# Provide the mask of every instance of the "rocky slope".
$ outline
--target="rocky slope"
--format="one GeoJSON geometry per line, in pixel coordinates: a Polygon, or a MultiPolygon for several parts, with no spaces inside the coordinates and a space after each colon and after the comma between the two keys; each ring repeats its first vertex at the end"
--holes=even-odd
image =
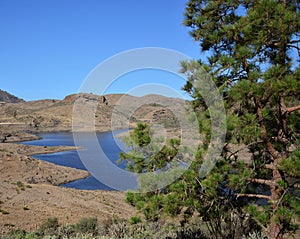
{"type": "Polygon", "coordinates": [[[8,92],[1,90],[0,91],[0,104],[1,102],[10,103],[17,103],[24,102],[24,100],[17,97],[8,93],[8,92]]]}
{"type": "Polygon", "coordinates": [[[6,125],[13,125],[15,128],[33,132],[40,131],[68,131],[72,129],[72,122],[75,116],[76,124],[73,129],[87,130],[89,122],[98,131],[106,131],[115,128],[124,128],[129,126],[133,126],[138,122],[142,121],[147,122],[155,122],[164,123],[169,120],[174,121],[174,127],[179,125],[174,120],[176,113],[184,112],[185,101],[178,99],[171,99],[166,97],[154,95],[150,95],[142,97],[135,97],[127,95],[111,95],[99,96],[91,94],[74,94],[66,97],[62,100],[43,100],[15,103],[2,103],[0,106],[0,128],[6,125]],[[79,120],[74,113],[74,106],[80,106],[79,120]],[[173,111],[168,109],[170,105],[175,106],[173,111]]]}

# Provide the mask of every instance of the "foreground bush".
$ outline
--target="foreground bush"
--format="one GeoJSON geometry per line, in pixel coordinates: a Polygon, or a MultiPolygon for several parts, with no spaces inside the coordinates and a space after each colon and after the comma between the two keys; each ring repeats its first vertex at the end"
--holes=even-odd
{"type": "MultiPolygon", "coordinates": [[[[113,218],[100,224],[98,223],[97,218],[85,218],[81,220],[76,224],[72,225],[59,225],[57,219],[53,218],[50,218],[44,222],[36,232],[27,232],[23,230],[16,230],[12,231],[7,235],[2,237],[2,239],[117,239],[121,238],[128,239],[168,239],[211,239],[210,233],[198,219],[192,222],[187,223],[185,226],[180,226],[174,223],[158,222],[142,222],[139,220],[134,220],[133,224],[131,219],[129,221],[117,218],[113,218]]],[[[243,239],[262,239],[261,234],[252,233],[251,235],[243,236],[243,239]]]]}

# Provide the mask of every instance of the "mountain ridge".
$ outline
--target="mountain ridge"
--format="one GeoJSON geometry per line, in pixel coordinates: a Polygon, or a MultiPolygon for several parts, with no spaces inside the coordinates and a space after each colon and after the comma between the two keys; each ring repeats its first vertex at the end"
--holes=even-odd
{"type": "Polygon", "coordinates": [[[11,94],[6,91],[0,89],[0,102],[11,103],[18,103],[25,102],[24,100],[15,96],[11,94]]]}
{"type": "Polygon", "coordinates": [[[178,128],[178,123],[175,119],[175,113],[184,112],[186,101],[182,99],[156,95],[147,95],[142,97],[138,97],[124,94],[110,94],[102,96],[88,93],[80,93],[66,96],[63,100],[57,100],[53,99],[28,101],[22,101],[18,103],[5,103],[0,105],[0,125],[16,124],[28,132],[36,132],[40,131],[47,132],[70,131],[76,129],[83,131],[89,131],[90,127],[94,128],[98,132],[116,129],[127,128],[129,123],[132,128],[139,122],[166,124],[174,124],[178,128]],[[74,125],[74,105],[81,105],[79,118],[75,118],[78,124],[74,125]],[[114,123],[112,128],[112,118],[114,123]],[[90,121],[95,123],[90,125],[90,121]],[[97,109],[95,110],[95,103],[97,109]]]}

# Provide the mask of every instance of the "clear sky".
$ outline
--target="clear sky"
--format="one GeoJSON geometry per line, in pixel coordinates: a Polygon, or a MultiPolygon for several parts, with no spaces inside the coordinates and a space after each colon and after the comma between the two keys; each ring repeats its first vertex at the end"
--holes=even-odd
{"type": "MultiPolygon", "coordinates": [[[[0,88],[26,100],[45,99],[61,99],[72,93],[76,93],[87,76],[99,63],[120,52],[136,48],[147,47],[159,47],[168,48],[179,51],[193,58],[201,58],[200,47],[188,34],[188,29],[182,25],[185,0],[37,0],[0,0],[0,88]]],[[[155,78],[156,83],[166,84],[170,83],[178,90],[184,84],[183,80],[171,83],[172,76],[163,73],[146,71],[142,74],[139,72],[127,75],[111,88],[109,93],[119,93],[128,91],[134,84],[128,84],[129,80],[142,80],[145,84],[155,78]]]]}

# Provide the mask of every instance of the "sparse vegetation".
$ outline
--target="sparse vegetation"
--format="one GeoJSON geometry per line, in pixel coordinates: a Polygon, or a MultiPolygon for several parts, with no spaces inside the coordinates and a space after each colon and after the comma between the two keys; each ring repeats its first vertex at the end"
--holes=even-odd
{"type": "MultiPolygon", "coordinates": [[[[3,237],[6,239],[26,238],[43,239],[57,239],[61,238],[76,239],[141,239],[209,239],[213,238],[205,226],[201,224],[199,218],[196,217],[188,223],[183,226],[175,223],[168,223],[163,221],[151,222],[143,222],[137,217],[133,219],[135,223],[116,217],[114,217],[99,224],[96,218],[85,218],[76,224],[72,225],[59,225],[57,219],[53,218],[49,218],[36,232],[28,232],[18,229],[12,229],[8,234],[3,237]]],[[[249,234],[241,236],[242,239],[264,239],[259,232],[253,232],[249,234]]],[[[13,227],[13,225],[7,225],[13,227]]]]}
{"type": "Polygon", "coordinates": [[[6,215],[11,214],[9,212],[5,210],[0,208],[0,213],[3,213],[1,214],[6,215]]]}
{"type": "Polygon", "coordinates": [[[25,185],[20,181],[19,180],[16,184],[18,188],[16,189],[19,195],[19,192],[20,194],[19,189],[22,191],[25,191],[25,185]]]}
{"type": "Polygon", "coordinates": [[[74,228],[75,232],[83,233],[87,233],[96,234],[98,223],[98,222],[97,218],[91,217],[93,218],[84,218],[78,222],[78,223],[74,225],[74,228]]]}
{"type": "Polygon", "coordinates": [[[59,227],[58,219],[56,218],[48,218],[39,228],[37,231],[38,235],[42,236],[49,235],[55,235],[56,232],[59,227]]]}
{"type": "Polygon", "coordinates": [[[10,223],[7,223],[3,225],[6,227],[15,227],[15,225],[10,223]]]}
{"type": "Polygon", "coordinates": [[[97,218],[86,218],[73,225],[64,225],[66,226],[58,225],[57,219],[50,218],[35,232],[28,232],[18,229],[14,229],[4,237],[7,239],[13,239],[20,238],[18,239],[28,238],[41,239],[58,238],[81,239],[117,239],[121,238],[134,239],[154,239],[158,238],[163,239],[186,239],[191,238],[208,239],[201,231],[200,227],[192,224],[186,227],[182,227],[175,224],[160,222],[142,223],[137,217],[134,219],[135,223],[115,217],[100,224],[98,224],[97,218]]]}

